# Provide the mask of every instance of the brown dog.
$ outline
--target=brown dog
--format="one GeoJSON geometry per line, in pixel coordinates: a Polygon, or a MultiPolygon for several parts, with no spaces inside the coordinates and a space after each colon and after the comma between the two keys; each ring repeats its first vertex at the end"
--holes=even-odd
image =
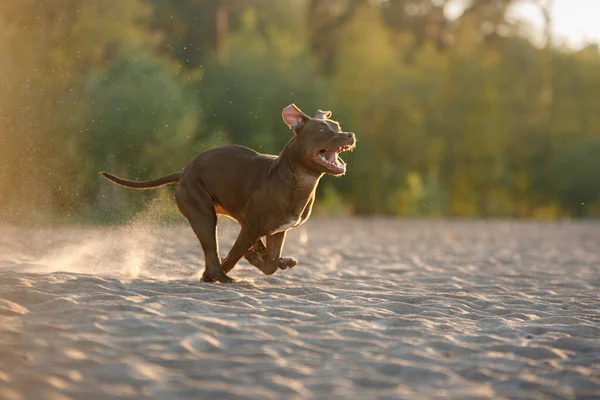
{"type": "Polygon", "coordinates": [[[298,263],[294,259],[281,257],[286,231],[304,223],[310,216],[318,183],[323,174],[338,176],[345,174],[346,164],[337,156],[341,152],[354,149],[356,142],[354,133],[342,132],[338,123],[329,119],[331,111],[319,111],[314,119],[309,117],[293,104],[284,109],[282,115],[285,122],[292,130],[294,135],[278,156],[260,154],[246,147],[231,145],[214,148],[199,154],[180,172],[150,181],[139,182],[123,179],[102,171],[104,177],[115,183],[129,188],[147,189],[178,182],[175,195],[178,208],[187,219],[200,242],[205,256],[205,270],[201,279],[206,282],[233,282],[227,274],[243,256],[265,274],[272,274],[279,269],[291,268],[298,263]],[[239,236],[227,256],[221,261],[218,255],[218,244],[216,238],[217,214],[224,214],[238,221],[242,227],[239,236]],[[260,239],[266,235],[266,247],[260,239]]]}

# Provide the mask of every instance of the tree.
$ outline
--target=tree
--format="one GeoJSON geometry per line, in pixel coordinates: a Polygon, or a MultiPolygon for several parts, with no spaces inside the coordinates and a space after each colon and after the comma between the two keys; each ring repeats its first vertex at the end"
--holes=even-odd
{"type": "Polygon", "coordinates": [[[63,2],[25,0],[18,2],[0,2],[0,71],[4,81],[0,88],[0,107],[2,126],[2,172],[0,176],[0,186],[13,188],[0,194],[4,209],[10,214],[23,207],[73,207],[80,204],[75,187],[81,176],[78,172],[81,161],[78,151],[80,129],[78,114],[81,106],[83,82],[89,70],[101,66],[132,44],[148,43],[151,38],[141,33],[140,22],[147,16],[148,9],[142,1],[123,2],[116,0],[72,0],[67,8],[63,2]]]}

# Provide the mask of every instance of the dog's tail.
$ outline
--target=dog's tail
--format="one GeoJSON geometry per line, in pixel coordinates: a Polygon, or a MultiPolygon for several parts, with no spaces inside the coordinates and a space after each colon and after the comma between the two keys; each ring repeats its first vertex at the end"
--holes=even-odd
{"type": "Polygon", "coordinates": [[[99,172],[103,177],[117,184],[128,188],[137,189],[151,189],[168,184],[178,182],[180,177],[180,172],[175,173],[159,178],[153,180],[145,181],[134,181],[118,177],[107,172],[99,172]]]}

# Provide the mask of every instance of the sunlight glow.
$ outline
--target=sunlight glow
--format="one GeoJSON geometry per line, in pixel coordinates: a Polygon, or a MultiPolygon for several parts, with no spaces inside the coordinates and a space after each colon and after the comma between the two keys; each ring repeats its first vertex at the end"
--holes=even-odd
{"type": "MultiPolygon", "coordinates": [[[[554,0],[554,4],[552,10],[552,20],[554,36],[553,40],[558,44],[564,45],[573,48],[580,48],[592,42],[600,43],[600,25],[597,20],[600,13],[600,1],[594,0],[554,0]]],[[[528,4],[515,7],[510,18],[520,18],[529,21],[533,26],[534,31],[533,38],[538,42],[542,42],[543,19],[538,7],[532,4],[528,4]]]]}
{"type": "MultiPolygon", "coordinates": [[[[598,24],[597,17],[600,13],[600,0],[554,0],[551,14],[553,29],[553,39],[554,43],[577,49],[591,43],[600,43],[600,24],[598,24]]],[[[520,21],[532,25],[527,30],[533,41],[540,45],[544,43],[543,33],[544,25],[543,17],[538,5],[533,2],[517,5],[510,10],[508,20],[512,22],[520,21]]],[[[466,2],[460,0],[449,3],[446,9],[446,14],[451,18],[457,18],[464,9],[466,2]]]]}

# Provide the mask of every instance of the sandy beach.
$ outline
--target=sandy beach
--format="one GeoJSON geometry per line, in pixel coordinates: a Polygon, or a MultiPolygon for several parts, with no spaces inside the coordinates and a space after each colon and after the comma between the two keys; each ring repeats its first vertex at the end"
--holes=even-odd
{"type": "MultiPolygon", "coordinates": [[[[402,221],[379,219],[315,219],[289,234],[283,254],[299,259],[298,267],[267,277],[243,260],[231,273],[235,284],[207,284],[199,282],[196,275],[203,265],[201,249],[187,225],[156,226],[137,223],[124,227],[76,227],[48,228],[0,227],[0,399],[301,399],[423,399],[436,398],[469,399],[591,399],[600,397],[600,222],[574,222],[570,223],[402,221]]],[[[223,256],[237,234],[237,227],[226,219],[219,230],[223,256]]]]}

